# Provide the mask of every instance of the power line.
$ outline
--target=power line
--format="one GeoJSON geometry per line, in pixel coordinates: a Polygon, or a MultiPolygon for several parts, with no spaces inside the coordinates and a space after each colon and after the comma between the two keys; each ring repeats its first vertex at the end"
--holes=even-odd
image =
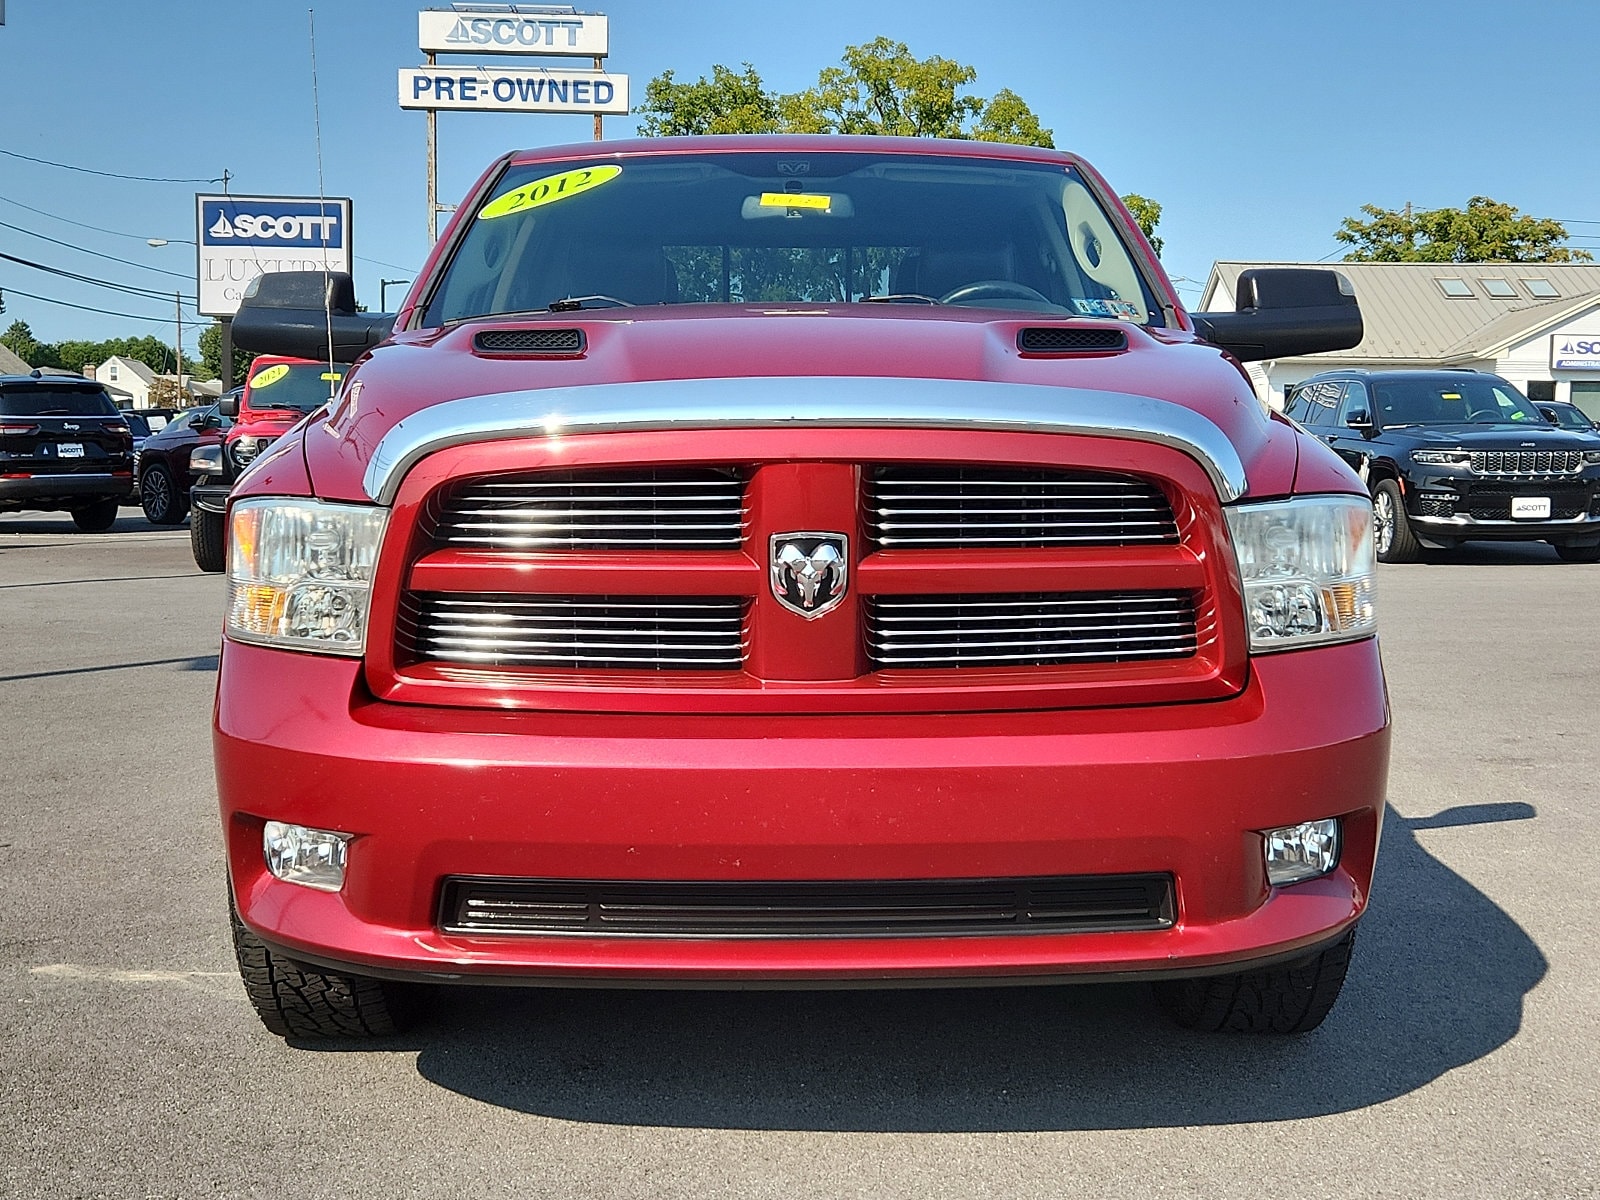
{"type": "MultiPolygon", "coordinates": [[[[168,295],[181,296],[176,290],[170,293],[107,281],[38,263],[5,253],[0,253],[0,259],[47,273],[59,276],[80,282],[146,298],[157,299],[165,299],[168,295]]],[[[197,298],[191,295],[181,297],[193,303],[198,303],[197,298]]]]}
{"type": "Polygon", "coordinates": [[[224,183],[224,177],[208,178],[179,178],[151,177],[110,172],[47,160],[0,148],[0,154],[27,161],[86,174],[122,180],[163,183],[224,183]]]}
{"type": "Polygon", "coordinates": [[[175,272],[97,252],[49,237],[24,228],[0,221],[0,228],[10,229],[41,240],[88,255],[185,280],[185,282],[193,277],[184,273],[175,272]]]}
{"type": "Polygon", "coordinates": [[[9,295],[20,296],[37,301],[84,311],[165,325],[171,319],[167,317],[157,317],[119,312],[62,301],[25,292],[8,286],[4,290],[9,295]]]}
{"type": "Polygon", "coordinates": [[[5,196],[0,196],[1,201],[40,215],[72,225],[93,231],[143,242],[148,240],[147,235],[117,231],[73,220],[45,210],[38,209],[5,196]]]}

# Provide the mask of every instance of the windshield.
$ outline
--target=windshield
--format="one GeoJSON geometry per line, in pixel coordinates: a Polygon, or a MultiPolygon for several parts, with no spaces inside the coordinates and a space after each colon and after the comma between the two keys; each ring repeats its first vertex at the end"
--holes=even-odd
{"type": "Polygon", "coordinates": [[[1589,432],[1595,429],[1594,423],[1579,409],[1574,406],[1565,405],[1543,406],[1541,410],[1558,426],[1566,429],[1589,432]]]}
{"type": "Polygon", "coordinates": [[[947,304],[1160,323],[1159,311],[1115,225],[1076,172],[1060,165],[897,154],[730,152],[717,154],[598,157],[590,164],[528,164],[511,167],[489,193],[433,292],[424,322],[430,326],[490,314],[630,305],[717,303],[859,303],[947,304]]]}
{"type": "Polygon", "coordinates": [[[1378,380],[1372,386],[1379,420],[1383,426],[1431,424],[1548,424],[1535,406],[1503,379],[1464,374],[1454,376],[1421,376],[1409,379],[1378,380]]]}
{"type": "Polygon", "coordinates": [[[264,366],[249,380],[247,406],[250,410],[283,409],[304,413],[312,411],[327,402],[342,380],[343,368],[329,369],[328,364],[308,362],[289,364],[281,363],[264,366]]]}
{"type": "Polygon", "coordinates": [[[0,416],[121,416],[107,393],[99,387],[67,384],[41,383],[12,383],[0,388],[0,416]]]}

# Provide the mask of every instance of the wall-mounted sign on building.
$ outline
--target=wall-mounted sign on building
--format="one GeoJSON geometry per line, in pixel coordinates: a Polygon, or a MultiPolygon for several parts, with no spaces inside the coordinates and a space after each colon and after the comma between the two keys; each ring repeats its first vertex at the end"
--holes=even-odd
{"type": "Polygon", "coordinates": [[[603,57],[608,54],[609,40],[608,16],[561,11],[530,13],[483,13],[430,10],[419,12],[419,49],[431,53],[549,54],[579,57],[603,57]]]}
{"type": "Polygon", "coordinates": [[[1553,335],[1551,339],[1551,367],[1553,371],[1591,371],[1600,372],[1600,333],[1587,334],[1553,335]]]}
{"type": "Polygon", "coordinates": [[[496,68],[476,66],[438,67],[399,70],[399,101],[402,108],[517,112],[626,114],[629,110],[628,76],[590,71],[496,68]]]}
{"type": "Polygon", "coordinates": [[[347,198],[209,195],[197,195],[198,311],[207,316],[232,317],[237,311],[246,285],[259,274],[290,270],[351,271],[351,201],[347,198]]]}

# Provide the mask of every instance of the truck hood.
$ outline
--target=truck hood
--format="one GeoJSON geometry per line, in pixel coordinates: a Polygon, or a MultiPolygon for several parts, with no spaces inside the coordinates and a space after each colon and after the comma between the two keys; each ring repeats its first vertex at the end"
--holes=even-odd
{"type": "MultiPolygon", "coordinates": [[[[511,436],[536,435],[580,393],[591,408],[606,385],[635,385],[652,381],[849,377],[1021,384],[1151,399],[1185,408],[1219,430],[1238,457],[1252,494],[1283,494],[1292,487],[1296,451],[1293,430],[1267,417],[1239,367],[1214,347],[1195,342],[1183,331],[1149,331],[1127,324],[959,308],[891,307],[864,315],[861,307],[710,305],[619,309],[466,322],[448,328],[403,333],[377,348],[348,374],[337,405],[311,422],[304,438],[307,469],[316,494],[330,500],[370,501],[368,472],[383,440],[399,423],[439,404],[493,396],[498,410],[525,414],[526,423],[511,436]],[[1125,333],[1125,350],[1048,357],[1022,354],[1017,345],[1020,330],[1041,327],[1106,328],[1125,333]],[[580,330],[584,350],[569,356],[485,354],[473,349],[480,332],[514,330],[580,330]]],[[[972,415],[983,416],[975,396],[972,415]]]]}

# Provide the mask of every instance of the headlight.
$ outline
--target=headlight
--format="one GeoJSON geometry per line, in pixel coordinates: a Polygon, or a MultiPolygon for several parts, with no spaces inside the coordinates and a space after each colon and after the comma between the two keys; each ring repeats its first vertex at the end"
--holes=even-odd
{"type": "Polygon", "coordinates": [[[264,445],[271,440],[248,435],[244,435],[232,441],[229,445],[231,454],[236,465],[242,468],[255,459],[264,445]]]}
{"type": "Polygon", "coordinates": [[[1371,502],[1355,496],[1328,495],[1241,506],[1225,509],[1242,581],[1251,652],[1260,653],[1359,639],[1376,633],[1374,590],[1375,567],[1371,502]]]}
{"type": "Polygon", "coordinates": [[[1468,452],[1457,450],[1415,450],[1409,455],[1415,463],[1427,465],[1467,466],[1471,460],[1468,452]]]}
{"type": "Polygon", "coordinates": [[[1583,460],[1584,465],[1600,465],[1600,450],[1592,450],[1583,452],[1583,460]]]}
{"type": "Polygon", "coordinates": [[[233,508],[229,540],[229,601],[224,631],[236,640],[291,649],[353,656],[363,654],[373,570],[389,511],[385,508],[321,503],[313,500],[268,498],[240,500],[233,508]]]}

